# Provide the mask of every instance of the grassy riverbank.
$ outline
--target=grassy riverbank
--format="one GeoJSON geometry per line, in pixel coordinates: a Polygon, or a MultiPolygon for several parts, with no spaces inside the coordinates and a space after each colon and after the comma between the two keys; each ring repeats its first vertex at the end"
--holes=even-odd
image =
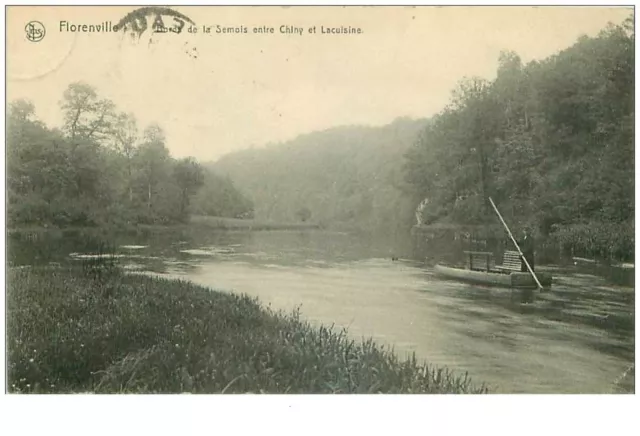
{"type": "Polygon", "coordinates": [[[414,359],[400,361],[393,352],[379,346],[370,340],[354,341],[343,331],[314,327],[301,320],[297,314],[277,313],[248,297],[210,290],[185,282],[138,275],[125,275],[116,268],[86,265],[75,269],[33,268],[8,270],[7,322],[8,382],[10,392],[64,393],[69,392],[200,393],[483,393],[486,388],[473,386],[469,379],[421,364],[414,359]]]}

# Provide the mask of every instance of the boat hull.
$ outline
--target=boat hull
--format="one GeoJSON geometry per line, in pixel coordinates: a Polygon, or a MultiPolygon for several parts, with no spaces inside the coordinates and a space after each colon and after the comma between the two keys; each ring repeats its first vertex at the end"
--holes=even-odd
{"type": "MultiPolygon", "coordinates": [[[[477,271],[440,265],[435,265],[434,272],[440,277],[481,284],[511,288],[537,288],[535,281],[529,272],[513,272],[509,273],[477,271]]],[[[545,287],[551,286],[552,280],[551,274],[543,272],[535,272],[541,284],[545,287]]]]}

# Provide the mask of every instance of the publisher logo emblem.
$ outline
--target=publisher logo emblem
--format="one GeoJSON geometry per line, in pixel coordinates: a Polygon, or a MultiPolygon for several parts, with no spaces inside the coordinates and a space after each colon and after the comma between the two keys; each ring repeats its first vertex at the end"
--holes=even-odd
{"type": "Polygon", "coordinates": [[[25,27],[26,36],[29,41],[34,42],[39,42],[44,38],[45,34],[45,28],[43,24],[38,21],[30,21],[25,27]]]}

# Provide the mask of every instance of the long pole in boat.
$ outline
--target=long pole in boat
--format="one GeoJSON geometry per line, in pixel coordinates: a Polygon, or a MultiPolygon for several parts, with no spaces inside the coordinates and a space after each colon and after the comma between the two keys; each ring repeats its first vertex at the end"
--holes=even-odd
{"type": "Polygon", "coordinates": [[[520,248],[503,218],[490,196],[489,200],[494,210],[498,216],[501,222],[505,228],[509,236],[517,249],[519,254],[524,261],[527,268],[534,279],[537,285],[539,290],[544,289],[533,270],[529,264],[526,258],[523,254],[520,248]]]}

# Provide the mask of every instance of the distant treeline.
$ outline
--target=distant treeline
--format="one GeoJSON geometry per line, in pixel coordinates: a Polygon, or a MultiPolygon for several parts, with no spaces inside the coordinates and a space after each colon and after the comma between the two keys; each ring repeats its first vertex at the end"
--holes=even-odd
{"type": "Polygon", "coordinates": [[[411,197],[404,195],[403,155],[409,148],[418,134],[427,124],[427,120],[414,120],[401,118],[388,125],[380,127],[352,126],[339,127],[303,135],[285,143],[270,145],[265,148],[246,150],[227,155],[211,166],[216,172],[230,176],[239,188],[249,196],[255,205],[255,219],[278,222],[305,221],[314,222],[327,227],[350,228],[389,233],[397,230],[406,233],[415,221],[414,214],[416,206],[411,197]]]}
{"type": "Polygon", "coordinates": [[[253,205],[238,192],[228,178],[220,177],[205,169],[192,158],[177,160],[170,156],[163,131],[158,125],[150,125],[140,133],[133,115],[117,111],[113,102],[100,97],[92,87],[83,83],[72,83],[65,92],[61,104],[65,124],[61,129],[51,129],[35,118],[35,107],[31,102],[20,100],[10,103],[8,110],[6,147],[7,163],[8,226],[26,226],[84,226],[148,224],[169,224],[185,221],[190,213],[204,214],[228,217],[252,216],[253,205]]]}
{"type": "Polygon", "coordinates": [[[492,82],[476,79],[466,79],[454,93],[449,105],[435,117],[406,156],[405,174],[416,202],[428,197],[429,203],[422,213],[425,223],[478,223],[496,221],[487,199],[492,196],[507,219],[517,227],[530,226],[546,241],[582,255],[632,259],[634,251],[634,46],[633,22],[630,17],[622,26],[610,25],[596,37],[581,37],[575,45],[542,61],[523,65],[517,53],[506,52],[500,57],[497,78],[492,82]]]}
{"type": "Polygon", "coordinates": [[[10,107],[7,136],[9,224],[42,224],[71,225],[108,222],[143,223],[167,223],[185,220],[188,214],[254,218],[261,221],[315,223],[328,227],[347,227],[391,233],[397,231],[407,233],[415,221],[415,209],[425,198],[429,200],[421,215],[425,224],[497,224],[488,200],[491,196],[515,231],[530,225],[546,243],[576,254],[630,260],[634,253],[634,49],[633,23],[631,18],[619,26],[610,25],[596,37],[581,37],[575,45],[545,60],[524,65],[516,53],[502,53],[494,82],[473,78],[463,80],[446,108],[430,120],[399,119],[383,127],[346,126],[303,135],[286,143],[233,153],[204,168],[191,159],[176,161],[169,156],[161,128],[150,125],[140,137],[133,116],[116,112],[112,102],[99,98],[88,85],[72,84],[63,96],[62,109],[66,120],[62,130],[52,130],[33,119],[34,107],[25,101],[14,102],[10,107]]]}

